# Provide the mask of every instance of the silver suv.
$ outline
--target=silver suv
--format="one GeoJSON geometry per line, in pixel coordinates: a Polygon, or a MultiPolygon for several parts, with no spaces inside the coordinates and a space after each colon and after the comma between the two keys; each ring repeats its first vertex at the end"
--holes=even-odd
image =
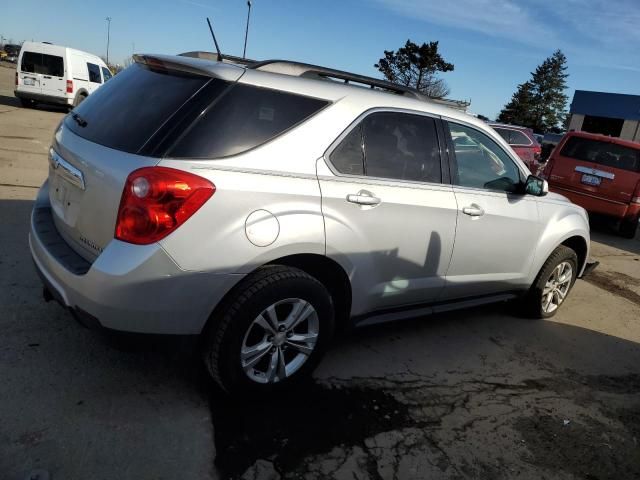
{"type": "Polygon", "coordinates": [[[552,317],[585,269],[589,252],[589,229],[586,211],[558,195],[547,192],[546,182],[533,176],[500,136],[476,118],[424,99],[414,90],[378,80],[316,66],[272,60],[243,66],[186,57],[143,55],[64,118],[51,141],[49,178],[41,188],[33,211],[29,240],[33,259],[45,285],[45,298],[55,298],[86,325],[130,332],[202,335],[206,365],[216,381],[229,392],[280,388],[311,372],[336,331],[350,325],[368,324],[516,298],[531,317],[552,317]]]}

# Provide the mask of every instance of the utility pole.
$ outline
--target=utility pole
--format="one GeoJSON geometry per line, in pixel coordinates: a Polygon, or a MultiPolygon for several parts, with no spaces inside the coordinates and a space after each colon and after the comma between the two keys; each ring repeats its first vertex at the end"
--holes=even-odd
{"type": "Polygon", "coordinates": [[[251,0],[247,0],[248,9],[248,13],[247,17],[246,28],[244,44],[243,55],[243,59],[246,58],[246,54],[247,40],[248,36],[249,24],[251,9],[252,4],[251,0]]]}
{"type": "Polygon", "coordinates": [[[108,24],[107,41],[107,51],[106,55],[107,65],[109,64],[109,53],[110,33],[110,25],[112,18],[110,17],[106,17],[106,20],[108,24]]]}

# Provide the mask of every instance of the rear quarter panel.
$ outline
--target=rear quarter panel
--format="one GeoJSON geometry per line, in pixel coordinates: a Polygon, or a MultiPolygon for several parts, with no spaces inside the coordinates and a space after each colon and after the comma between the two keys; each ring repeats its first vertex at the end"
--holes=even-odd
{"type": "Polygon", "coordinates": [[[164,160],[160,165],[189,171],[210,180],[216,187],[216,192],[201,208],[178,229],[159,243],[182,270],[216,273],[249,273],[264,264],[285,256],[302,253],[325,255],[324,223],[321,211],[321,202],[319,186],[315,174],[285,174],[280,172],[255,170],[219,166],[216,161],[187,162],[180,160],[164,160]]]}

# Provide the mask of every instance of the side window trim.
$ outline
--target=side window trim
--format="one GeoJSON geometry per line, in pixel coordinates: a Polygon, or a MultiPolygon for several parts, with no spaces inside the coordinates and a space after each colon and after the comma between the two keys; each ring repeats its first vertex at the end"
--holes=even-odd
{"type": "Polygon", "coordinates": [[[500,144],[484,132],[473,125],[460,120],[447,117],[441,117],[447,133],[447,142],[451,153],[449,157],[450,161],[450,168],[452,181],[452,185],[461,188],[484,192],[498,193],[508,195],[517,195],[521,196],[525,193],[509,192],[502,190],[496,190],[484,188],[465,186],[460,184],[457,172],[457,161],[449,123],[459,124],[460,125],[478,132],[490,138],[495,144],[506,156],[516,168],[519,174],[520,181],[524,181],[527,176],[521,167],[519,162],[514,159],[500,144]]]}
{"type": "Polygon", "coordinates": [[[441,116],[427,112],[389,107],[374,107],[363,112],[351,123],[344,129],[341,133],[329,146],[325,151],[323,155],[325,162],[334,175],[340,177],[391,182],[396,182],[419,185],[452,185],[448,159],[444,157],[446,137],[441,126],[441,116]],[[436,137],[439,147],[439,151],[441,170],[441,182],[437,183],[420,181],[368,176],[366,174],[366,152],[364,146],[364,136],[362,132],[362,125],[366,118],[375,113],[400,113],[428,117],[434,120],[436,131],[436,137]],[[359,127],[361,128],[361,136],[363,155],[363,175],[346,174],[338,171],[330,160],[331,155],[348,135],[352,132],[352,130],[359,127]]]}

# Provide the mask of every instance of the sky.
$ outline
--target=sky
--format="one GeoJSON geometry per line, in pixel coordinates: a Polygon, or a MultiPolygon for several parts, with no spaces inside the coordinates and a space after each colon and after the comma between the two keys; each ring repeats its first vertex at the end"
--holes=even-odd
{"type": "MultiPolygon", "coordinates": [[[[247,51],[247,57],[255,59],[281,58],[302,61],[374,76],[380,75],[373,66],[386,50],[398,49],[409,39],[417,43],[439,40],[441,55],[455,66],[455,70],[442,75],[451,89],[449,97],[471,101],[470,112],[495,118],[520,83],[529,79],[532,70],[559,47],[568,57],[568,93],[570,102],[575,89],[640,94],[640,0],[436,0],[253,0],[247,51]]],[[[5,39],[47,41],[105,56],[107,40],[107,16],[111,17],[109,58],[119,64],[133,52],[174,54],[194,50],[213,50],[205,16],[210,17],[223,52],[242,56],[247,9],[246,0],[55,0],[21,0],[6,3],[0,21],[0,33],[5,39]]]]}

